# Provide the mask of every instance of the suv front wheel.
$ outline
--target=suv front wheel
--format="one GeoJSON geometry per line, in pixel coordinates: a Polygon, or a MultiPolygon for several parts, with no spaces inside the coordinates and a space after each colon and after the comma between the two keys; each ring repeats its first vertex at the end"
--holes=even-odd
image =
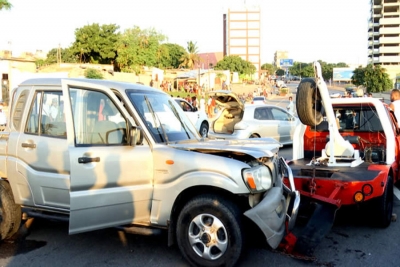
{"type": "Polygon", "coordinates": [[[238,260],[243,249],[242,222],[242,215],[236,205],[220,197],[213,195],[201,195],[190,200],[184,207],[178,217],[176,233],[178,244],[181,252],[191,265],[196,266],[233,266],[238,260]]]}

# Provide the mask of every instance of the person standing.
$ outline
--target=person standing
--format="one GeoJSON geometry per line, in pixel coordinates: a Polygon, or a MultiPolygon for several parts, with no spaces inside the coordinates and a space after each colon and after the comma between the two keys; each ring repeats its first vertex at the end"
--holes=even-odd
{"type": "Polygon", "coordinates": [[[400,126],[400,90],[398,89],[393,89],[391,92],[390,98],[391,102],[389,106],[393,111],[395,115],[399,128],[400,126]]]}
{"type": "Polygon", "coordinates": [[[199,102],[199,110],[201,111],[205,111],[203,112],[207,111],[205,109],[205,101],[204,96],[201,96],[201,98],[199,102]]]}
{"type": "Polygon", "coordinates": [[[289,98],[289,103],[287,107],[288,112],[292,115],[294,115],[294,105],[293,100],[291,95],[289,98]]]}

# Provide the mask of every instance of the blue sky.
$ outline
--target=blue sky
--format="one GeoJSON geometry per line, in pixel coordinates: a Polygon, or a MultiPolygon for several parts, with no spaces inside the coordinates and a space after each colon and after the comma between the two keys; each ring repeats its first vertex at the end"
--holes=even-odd
{"type": "Polygon", "coordinates": [[[0,12],[0,50],[12,49],[14,57],[24,51],[34,52],[40,50],[47,51],[60,45],[65,49],[73,43],[76,29],[94,23],[119,25],[121,30],[138,26],[143,29],[153,28],[167,36],[169,42],[178,44],[186,48],[187,41],[196,42],[200,52],[222,52],[222,16],[227,9],[246,4],[260,6],[262,19],[261,26],[262,63],[271,63],[276,50],[288,51],[289,55],[294,61],[309,62],[321,60],[331,63],[345,62],[349,64],[367,64],[367,36],[369,12],[369,0],[249,0],[245,1],[233,0],[132,0],[28,0],[8,0],[14,6],[10,11],[4,10],[0,12]]]}

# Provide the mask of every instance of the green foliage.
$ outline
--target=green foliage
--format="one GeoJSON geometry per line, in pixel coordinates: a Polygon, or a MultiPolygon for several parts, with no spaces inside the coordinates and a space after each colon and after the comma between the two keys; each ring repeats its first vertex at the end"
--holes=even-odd
{"type": "Polygon", "coordinates": [[[265,70],[267,75],[271,75],[275,74],[276,69],[277,70],[276,66],[275,66],[272,64],[266,63],[261,66],[261,70],[265,70]]]}
{"type": "Polygon", "coordinates": [[[11,3],[8,2],[10,1],[4,0],[0,0],[0,10],[6,9],[4,10],[10,10],[12,7],[11,3]]]}
{"type": "Polygon", "coordinates": [[[166,55],[167,50],[163,48],[159,49],[160,43],[164,41],[167,38],[153,29],[147,29],[143,30],[136,26],[134,28],[126,29],[117,42],[118,57],[116,59],[119,68],[124,72],[134,72],[138,74],[141,66],[148,66],[150,67],[157,66],[162,63],[161,57],[166,55]]]}
{"type": "Polygon", "coordinates": [[[217,62],[216,66],[213,68],[216,70],[230,70],[230,72],[237,72],[240,74],[238,75],[245,74],[250,75],[255,73],[256,69],[254,65],[250,62],[242,59],[240,56],[234,55],[232,56],[225,56],[222,61],[217,62]]]}
{"type": "Polygon", "coordinates": [[[102,75],[101,71],[95,69],[89,68],[85,70],[84,74],[86,78],[91,79],[104,79],[103,75],[102,75]]]}
{"type": "Polygon", "coordinates": [[[41,59],[37,59],[35,62],[37,68],[39,68],[45,65],[45,63],[46,65],[45,60],[41,59]]]}
{"type": "Polygon", "coordinates": [[[187,53],[183,54],[180,59],[181,62],[180,67],[186,67],[190,69],[192,69],[195,67],[196,63],[200,63],[200,58],[198,55],[198,49],[195,42],[194,44],[192,41],[188,41],[190,42],[187,42],[187,53]]]}
{"type": "Polygon", "coordinates": [[[167,55],[165,57],[161,58],[160,62],[161,66],[165,67],[166,68],[172,68],[176,69],[179,68],[180,62],[180,60],[185,53],[186,53],[185,49],[181,46],[176,44],[168,43],[164,43],[166,44],[161,44],[160,47],[165,47],[167,51],[167,55]]]}
{"type": "Polygon", "coordinates": [[[58,55],[58,51],[62,52],[61,53],[61,62],[66,63],[77,63],[78,61],[78,57],[73,53],[72,49],[68,48],[64,49],[64,48],[59,49],[57,48],[53,48],[47,53],[47,57],[44,63],[48,65],[58,63],[57,57],[58,55]]]}
{"type": "Polygon", "coordinates": [[[116,45],[118,40],[119,34],[116,32],[120,27],[114,24],[109,24],[101,25],[94,23],[75,30],[75,41],[72,45],[71,49],[73,53],[78,56],[79,62],[101,64],[108,64],[112,63],[115,59],[117,55],[116,50],[116,45]]]}
{"type": "Polygon", "coordinates": [[[390,80],[389,76],[386,72],[386,70],[379,65],[368,64],[365,68],[359,67],[354,71],[353,75],[351,80],[354,85],[359,86],[365,86],[368,93],[373,92],[381,92],[389,90],[393,87],[392,81],[390,80]]]}
{"type": "MultiPolygon", "coordinates": [[[[294,64],[289,70],[290,73],[295,76],[306,77],[314,77],[315,75],[314,76],[313,62],[311,63],[294,62],[294,64]]],[[[333,68],[346,67],[348,67],[347,64],[342,62],[337,64],[333,63],[327,63],[323,61],[319,60],[318,62],[320,63],[324,80],[328,80],[332,78],[333,76],[333,68]]]]}
{"type": "Polygon", "coordinates": [[[285,75],[285,70],[281,69],[277,69],[276,74],[276,75],[281,76],[285,75]]]}

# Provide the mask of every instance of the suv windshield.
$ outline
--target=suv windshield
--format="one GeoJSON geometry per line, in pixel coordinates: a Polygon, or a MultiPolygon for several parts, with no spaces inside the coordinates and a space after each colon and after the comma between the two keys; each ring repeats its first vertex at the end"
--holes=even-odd
{"type": "Polygon", "coordinates": [[[164,143],[193,139],[199,140],[200,137],[197,131],[177,103],[168,94],[138,90],[128,90],[127,93],[130,100],[140,115],[142,120],[144,121],[147,128],[157,143],[164,143]]]}

